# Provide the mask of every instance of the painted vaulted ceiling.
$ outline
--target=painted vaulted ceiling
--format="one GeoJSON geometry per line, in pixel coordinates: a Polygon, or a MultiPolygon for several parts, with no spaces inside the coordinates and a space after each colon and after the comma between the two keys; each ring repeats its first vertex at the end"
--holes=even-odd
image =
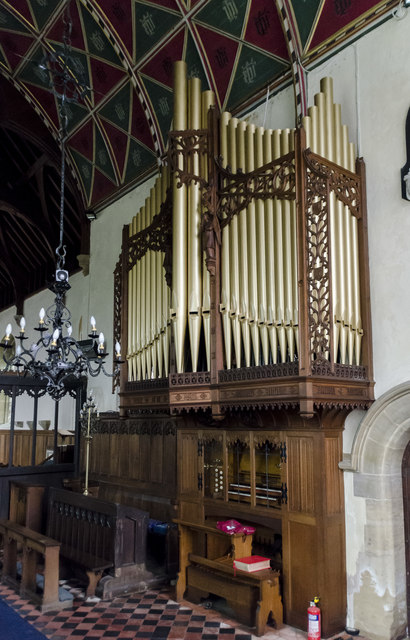
{"type": "MultiPolygon", "coordinates": [[[[235,110],[241,105],[250,104],[291,78],[292,54],[307,68],[365,28],[386,17],[398,0],[176,0],[0,0],[0,96],[9,103],[0,112],[0,127],[7,128],[7,136],[14,135],[13,144],[21,148],[19,136],[34,145],[36,137],[56,152],[55,140],[60,125],[56,98],[49,86],[49,76],[42,66],[47,54],[61,51],[67,9],[72,22],[71,43],[73,76],[86,84],[89,90],[79,101],[68,104],[68,160],[80,193],[82,210],[99,209],[153,172],[166,148],[168,131],[172,125],[172,61],[186,59],[189,75],[201,77],[203,89],[210,88],[215,92],[218,106],[222,109],[235,110]],[[9,108],[15,101],[20,105],[19,109],[9,108]],[[25,98],[27,109],[21,106],[21,97],[25,98]]],[[[23,163],[22,171],[30,173],[30,167],[23,163]]]]}

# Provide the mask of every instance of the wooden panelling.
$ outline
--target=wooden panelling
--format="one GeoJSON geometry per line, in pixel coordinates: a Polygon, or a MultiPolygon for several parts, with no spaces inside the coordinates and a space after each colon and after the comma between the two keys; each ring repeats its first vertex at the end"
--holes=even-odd
{"type": "MultiPolygon", "coordinates": [[[[13,466],[30,466],[31,462],[33,439],[33,431],[14,431],[14,439],[13,466]]],[[[54,447],[54,431],[37,431],[36,438],[36,449],[35,464],[40,464],[44,462],[47,457],[47,450],[52,451],[54,447]]],[[[10,431],[0,431],[0,466],[7,466],[9,457],[10,431]]],[[[71,444],[74,444],[74,437],[67,436],[63,438],[59,435],[58,440],[58,446],[71,444]]]]}
{"type": "MultiPolygon", "coordinates": [[[[151,473],[151,465],[154,461],[151,458],[151,438],[150,434],[143,433],[140,437],[140,480],[144,482],[149,482],[151,473]]],[[[117,473],[116,475],[121,475],[117,473]]]]}
{"type": "Polygon", "coordinates": [[[341,437],[326,437],[324,442],[325,450],[325,459],[326,489],[326,507],[328,515],[335,514],[343,512],[344,499],[343,488],[343,472],[339,469],[338,464],[342,458],[342,448],[341,437]]]}
{"type": "Polygon", "coordinates": [[[306,628],[306,623],[308,600],[318,594],[317,568],[315,568],[317,549],[317,539],[316,528],[299,522],[288,521],[287,531],[282,533],[286,539],[282,542],[290,548],[289,559],[289,566],[284,570],[286,617],[287,623],[302,628],[306,628]]]}
{"type": "Polygon", "coordinates": [[[140,438],[139,434],[130,434],[127,439],[129,450],[129,477],[133,479],[138,480],[139,478],[140,460],[140,445],[139,447],[140,438]]]}
{"type": "Polygon", "coordinates": [[[151,437],[151,455],[150,478],[151,482],[155,483],[159,483],[163,482],[163,447],[164,441],[161,433],[154,433],[151,437]]]}
{"type": "Polygon", "coordinates": [[[288,446],[288,460],[292,462],[288,466],[288,498],[289,510],[307,513],[313,513],[315,508],[314,475],[313,472],[313,437],[299,437],[289,436],[287,440],[288,446]]]}
{"type": "Polygon", "coordinates": [[[201,495],[198,489],[198,437],[197,433],[187,432],[179,432],[178,437],[178,459],[180,462],[178,465],[178,485],[180,496],[193,495],[201,495]]]}

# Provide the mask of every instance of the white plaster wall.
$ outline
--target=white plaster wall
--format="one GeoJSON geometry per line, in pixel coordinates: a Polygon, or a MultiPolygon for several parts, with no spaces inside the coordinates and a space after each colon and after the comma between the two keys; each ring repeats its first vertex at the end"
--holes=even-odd
{"type": "MultiPolygon", "coordinates": [[[[122,231],[124,224],[129,224],[133,217],[144,203],[156,178],[152,178],[123,197],[117,202],[111,205],[98,215],[96,220],[92,222],[91,229],[89,290],[89,316],[94,315],[97,322],[97,331],[103,331],[107,341],[107,348],[110,354],[109,360],[113,351],[113,273],[120,254],[122,239],[122,231]]],[[[98,378],[90,379],[89,386],[94,392],[99,411],[118,410],[118,401],[116,395],[112,395],[112,380],[100,374],[98,378]]]]}
{"type": "MultiPolygon", "coordinates": [[[[79,340],[86,339],[90,330],[90,316],[94,315],[97,322],[97,331],[104,331],[107,349],[110,354],[107,368],[111,372],[111,355],[113,351],[113,273],[121,248],[123,224],[128,224],[143,204],[154,182],[154,178],[126,195],[117,202],[104,210],[91,225],[90,260],[90,269],[88,277],[79,272],[69,278],[71,288],[66,297],[66,305],[72,314],[73,336],[79,340]]],[[[37,325],[40,307],[48,308],[53,302],[53,295],[49,290],[45,290],[27,299],[24,304],[24,314],[26,318],[26,333],[33,341],[38,338],[32,327],[37,325]]],[[[112,393],[112,380],[102,375],[89,379],[89,389],[93,389],[99,411],[117,410],[117,398],[112,393]]],[[[75,404],[70,398],[64,398],[60,403],[60,413],[59,424],[61,428],[70,428],[74,422],[75,404]]],[[[20,400],[17,404],[16,420],[28,421],[32,419],[32,400],[24,398],[24,403],[20,400]]],[[[39,420],[51,419],[54,424],[54,404],[45,396],[39,402],[39,420]]],[[[8,322],[12,323],[14,333],[19,332],[13,318],[17,310],[13,307],[0,313],[0,332],[3,337],[8,322]]]]}

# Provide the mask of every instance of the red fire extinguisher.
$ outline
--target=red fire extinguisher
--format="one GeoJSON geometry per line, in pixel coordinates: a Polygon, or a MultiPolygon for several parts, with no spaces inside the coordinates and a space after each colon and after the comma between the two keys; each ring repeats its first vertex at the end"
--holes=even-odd
{"type": "Polygon", "coordinates": [[[313,601],[310,602],[310,605],[307,610],[308,614],[308,640],[321,640],[321,612],[319,607],[317,606],[319,602],[319,598],[315,597],[313,601]]]}

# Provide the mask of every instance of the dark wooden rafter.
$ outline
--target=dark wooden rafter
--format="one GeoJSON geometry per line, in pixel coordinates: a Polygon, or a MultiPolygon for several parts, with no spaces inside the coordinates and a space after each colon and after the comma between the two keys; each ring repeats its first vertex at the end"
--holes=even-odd
{"type": "Polygon", "coordinates": [[[0,210],[2,210],[9,214],[18,225],[20,231],[27,239],[28,243],[34,246],[38,244],[40,240],[49,255],[54,257],[54,252],[45,234],[31,218],[26,214],[18,210],[10,204],[0,200],[0,210]],[[27,227],[35,230],[36,234],[35,240],[34,238],[28,234],[27,227]]]}

